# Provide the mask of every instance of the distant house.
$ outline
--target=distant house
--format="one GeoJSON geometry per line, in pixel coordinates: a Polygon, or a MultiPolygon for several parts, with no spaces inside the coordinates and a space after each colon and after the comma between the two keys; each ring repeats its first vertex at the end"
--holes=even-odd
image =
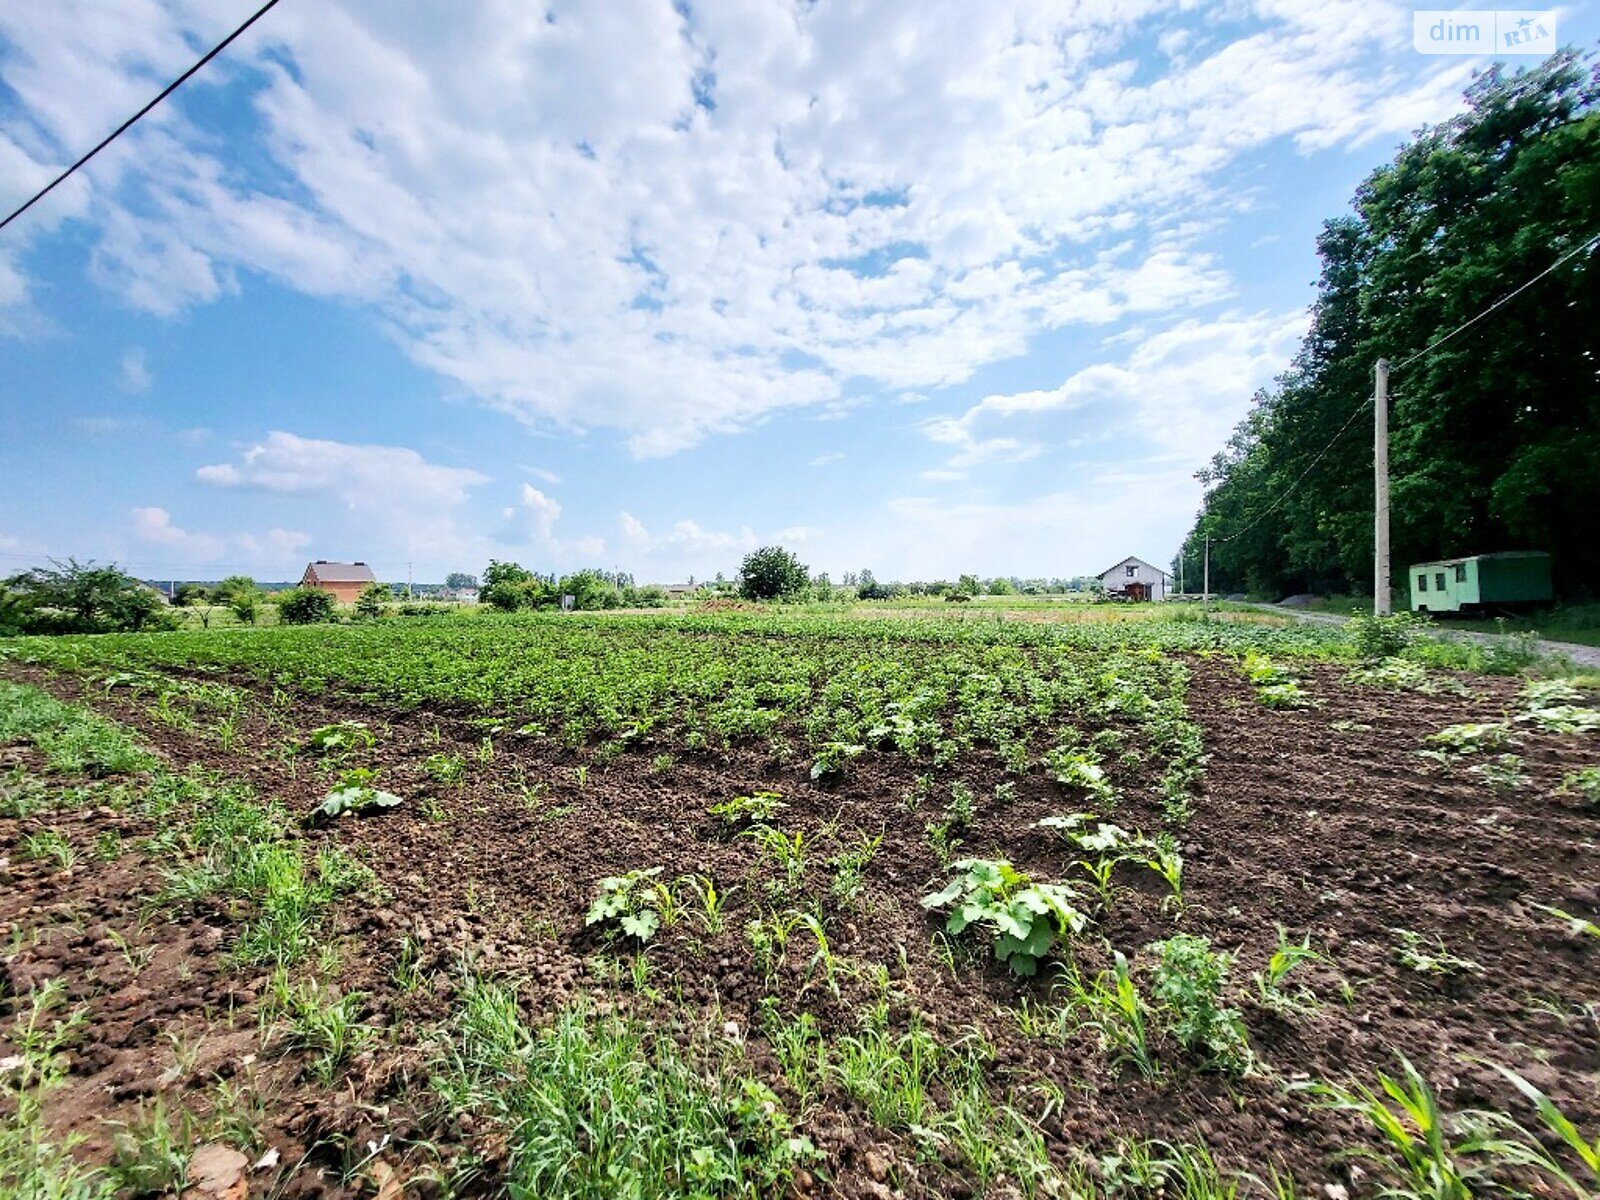
{"type": "Polygon", "coordinates": [[[669,598],[682,598],[700,594],[704,589],[703,585],[692,582],[687,583],[652,585],[660,587],[669,598]]]}
{"type": "Polygon", "coordinates": [[[367,565],[361,562],[341,563],[318,560],[308,565],[300,583],[300,587],[313,588],[332,593],[339,603],[353,603],[365,588],[376,582],[375,575],[367,565]]]}
{"type": "Polygon", "coordinates": [[[1138,558],[1129,556],[1097,576],[1106,595],[1111,598],[1132,601],[1164,601],[1168,594],[1169,574],[1138,558]]]}

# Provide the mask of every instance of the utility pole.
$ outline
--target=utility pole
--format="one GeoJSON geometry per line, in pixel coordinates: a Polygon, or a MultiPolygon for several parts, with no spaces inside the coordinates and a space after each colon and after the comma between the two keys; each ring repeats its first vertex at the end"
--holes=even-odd
{"type": "Polygon", "coordinates": [[[1385,616],[1391,614],[1391,577],[1388,442],[1388,392],[1389,364],[1387,359],[1379,358],[1375,365],[1375,382],[1374,399],[1375,501],[1374,616],[1385,616]]]}
{"type": "Polygon", "coordinates": [[[412,563],[408,561],[407,568],[407,596],[408,600],[414,599],[413,591],[412,568],[412,563]]]}
{"type": "Polygon", "coordinates": [[[1209,551],[1211,538],[1208,529],[1205,540],[1204,563],[1203,603],[1209,604],[1210,599],[1209,576],[1209,551]]]}

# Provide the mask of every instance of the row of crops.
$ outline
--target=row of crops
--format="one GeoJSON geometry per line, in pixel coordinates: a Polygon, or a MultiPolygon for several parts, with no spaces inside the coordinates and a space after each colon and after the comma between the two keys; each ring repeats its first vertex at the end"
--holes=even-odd
{"type": "Polygon", "coordinates": [[[576,746],[603,740],[619,747],[662,736],[688,752],[777,737],[799,742],[819,779],[870,747],[939,766],[976,749],[995,753],[1008,771],[1020,774],[1041,763],[1066,781],[1089,785],[1119,746],[1097,744],[1084,734],[1117,728],[1134,735],[1161,764],[1159,787],[1180,812],[1203,761],[1200,738],[1184,700],[1190,670],[1176,652],[1213,653],[1265,648],[1286,658],[1347,653],[1343,639],[1322,629],[1183,620],[1064,627],[964,620],[868,621],[822,616],[707,614],[687,617],[539,617],[23,640],[0,651],[26,661],[85,676],[104,686],[132,688],[170,699],[174,672],[211,687],[250,680],[292,695],[322,694],[401,707],[451,711],[514,732],[576,746]]]}

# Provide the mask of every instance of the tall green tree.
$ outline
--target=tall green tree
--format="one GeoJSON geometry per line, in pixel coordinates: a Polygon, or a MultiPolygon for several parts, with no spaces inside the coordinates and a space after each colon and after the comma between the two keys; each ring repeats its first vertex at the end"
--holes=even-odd
{"type": "Polygon", "coordinates": [[[1594,351],[1600,320],[1600,258],[1592,246],[1464,330],[1461,326],[1600,232],[1600,88],[1583,58],[1568,51],[1513,75],[1495,66],[1474,80],[1460,116],[1420,133],[1358,188],[1351,214],[1327,221],[1317,242],[1322,268],[1310,331],[1289,370],[1255,401],[1232,437],[1199,477],[1210,489],[1209,502],[1181,550],[1185,580],[1199,581],[1205,533],[1212,532],[1212,590],[1289,591],[1371,588],[1372,514],[1371,416],[1364,411],[1379,356],[1396,365],[1391,382],[1392,556],[1397,578],[1410,561],[1507,549],[1545,549],[1554,553],[1559,583],[1568,594],[1600,588],[1600,399],[1594,351]]]}

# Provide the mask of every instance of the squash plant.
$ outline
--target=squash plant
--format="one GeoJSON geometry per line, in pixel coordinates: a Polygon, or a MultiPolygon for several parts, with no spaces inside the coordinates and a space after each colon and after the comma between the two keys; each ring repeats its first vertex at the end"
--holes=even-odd
{"type": "Polygon", "coordinates": [[[922,897],[921,904],[928,910],[952,908],[946,924],[947,932],[958,935],[974,924],[987,930],[994,939],[994,954],[1016,975],[1030,977],[1037,973],[1039,963],[1058,943],[1084,930],[1089,918],[1076,907],[1076,891],[1066,883],[1034,882],[1007,860],[962,859],[951,866],[958,876],[941,891],[922,897]]]}
{"type": "Polygon", "coordinates": [[[661,925],[659,905],[661,888],[654,880],[663,870],[660,866],[630,871],[626,875],[603,878],[600,883],[600,891],[592,903],[585,919],[585,926],[611,922],[617,924],[622,932],[642,943],[650,940],[661,925]]]}

